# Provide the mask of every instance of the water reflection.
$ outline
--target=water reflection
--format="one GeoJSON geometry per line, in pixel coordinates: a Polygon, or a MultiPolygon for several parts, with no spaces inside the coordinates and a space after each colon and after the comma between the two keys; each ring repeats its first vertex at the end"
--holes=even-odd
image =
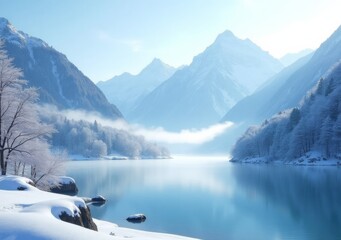
{"type": "MultiPolygon", "coordinates": [[[[289,220],[298,227],[292,226],[286,229],[287,225],[280,229],[288,235],[295,235],[299,231],[303,231],[303,234],[306,239],[341,239],[341,177],[339,168],[331,167],[305,167],[283,166],[259,166],[241,165],[235,167],[233,172],[240,187],[244,189],[249,198],[259,198],[262,202],[280,209],[283,213],[289,216],[289,220]]],[[[255,218],[258,216],[251,216],[255,218]]]]}
{"type": "Polygon", "coordinates": [[[100,194],[107,198],[108,202],[103,207],[92,207],[92,212],[95,217],[112,221],[124,226],[141,229],[179,234],[206,239],[306,239],[341,239],[340,222],[341,212],[340,169],[334,168],[313,168],[261,165],[242,165],[213,160],[208,158],[204,161],[174,161],[170,160],[162,161],[96,161],[72,162],[69,166],[69,174],[76,179],[80,189],[79,196],[94,196],[100,194]],[[140,212],[145,214],[149,220],[141,224],[134,225],[126,221],[127,216],[140,212]]]}

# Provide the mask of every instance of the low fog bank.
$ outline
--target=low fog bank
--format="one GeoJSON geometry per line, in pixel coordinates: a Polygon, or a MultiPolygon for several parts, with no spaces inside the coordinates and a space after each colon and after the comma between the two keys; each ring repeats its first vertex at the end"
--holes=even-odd
{"type": "Polygon", "coordinates": [[[227,154],[230,149],[210,149],[205,146],[207,146],[212,142],[225,134],[230,128],[235,125],[231,122],[218,123],[201,129],[184,129],[177,132],[167,131],[161,127],[149,128],[136,124],[130,124],[123,119],[113,120],[105,118],[96,112],[89,112],[82,110],[59,110],[55,107],[50,105],[45,105],[40,107],[40,111],[43,116],[62,116],[66,119],[82,123],[87,122],[91,124],[95,123],[105,128],[109,128],[128,133],[138,137],[143,137],[144,140],[151,143],[164,146],[170,150],[171,154],[202,154],[204,148],[210,150],[204,152],[209,155],[216,154],[227,154]]]}

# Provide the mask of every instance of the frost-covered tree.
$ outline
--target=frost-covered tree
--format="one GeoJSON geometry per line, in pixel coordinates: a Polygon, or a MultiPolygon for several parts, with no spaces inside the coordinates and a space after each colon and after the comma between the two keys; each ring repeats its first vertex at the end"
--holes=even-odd
{"type": "Polygon", "coordinates": [[[98,121],[89,122],[84,120],[82,121],[77,121],[72,119],[68,119],[62,114],[54,109],[50,106],[41,106],[39,112],[41,117],[44,122],[55,125],[56,132],[52,134],[51,140],[51,144],[54,148],[65,149],[69,154],[82,155],[86,157],[98,157],[108,155],[114,155],[118,154],[132,158],[151,158],[168,157],[169,153],[168,150],[154,143],[148,142],[144,137],[133,134],[125,130],[113,128],[106,126],[102,126],[98,121]]]}
{"type": "Polygon", "coordinates": [[[232,152],[234,159],[240,159],[258,156],[264,157],[270,160],[284,160],[289,161],[303,156],[312,151],[316,151],[326,158],[340,158],[341,148],[341,61],[328,72],[328,76],[320,79],[316,85],[303,99],[300,106],[280,113],[267,120],[261,125],[257,127],[253,126],[238,140],[232,152]]]}
{"type": "Polygon", "coordinates": [[[331,147],[332,141],[333,127],[333,123],[330,117],[328,116],[324,121],[321,127],[320,144],[322,150],[327,157],[330,157],[331,153],[332,145],[331,147]]]}
{"type": "MultiPolygon", "coordinates": [[[[36,109],[37,93],[36,89],[24,87],[27,83],[23,78],[21,71],[12,65],[12,60],[7,56],[5,51],[0,50],[0,155],[1,174],[6,175],[8,167],[11,164],[14,173],[18,173],[20,168],[25,170],[21,170],[25,176],[29,172],[37,178],[42,179],[43,171],[38,173],[36,169],[42,169],[47,166],[52,158],[52,156],[49,152],[46,142],[45,136],[52,133],[53,129],[49,126],[40,122],[36,109]],[[45,151],[47,154],[40,154],[45,151]]],[[[0,42],[0,49],[2,44],[0,42]]]]}
{"type": "Polygon", "coordinates": [[[334,143],[334,150],[336,154],[340,154],[341,152],[341,115],[339,115],[333,127],[333,139],[332,139],[334,143]]]}

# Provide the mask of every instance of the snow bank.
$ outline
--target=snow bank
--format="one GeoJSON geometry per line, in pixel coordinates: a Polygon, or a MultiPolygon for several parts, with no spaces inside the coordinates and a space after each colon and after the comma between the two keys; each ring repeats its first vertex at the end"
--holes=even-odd
{"type": "Polygon", "coordinates": [[[235,159],[231,159],[230,162],[246,163],[255,164],[260,164],[269,163],[269,160],[265,157],[257,157],[253,158],[245,158],[240,160],[235,159]]]}
{"type": "Polygon", "coordinates": [[[165,240],[177,239],[190,240],[190,238],[166,234],[146,232],[123,228],[119,227],[115,224],[99,220],[95,220],[99,230],[98,232],[76,225],[61,221],[59,217],[62,212],[65,212],[71,216],[80,215],[80,207],[86,208],[85,202],[80,198],[46,192],[40,190],[27,183],[31,180],[26,178],[14,176],[2,176],[0,179],[0,194],[1,198],[0,205],[0,239],[10,239],[23,240],[38,239],[42,240],[46,239],[61,239],[65,240],[84,239],[99,240],[103,239],[120,240],[126,239],[147,240],[154,240],[158,239],[165,240]],[[17,187],[26,187],[25,191],[17,191],[17,187]]]}
{"type": "Polygon", "coordinates": [[[299,158],[292,161],[288,161],[284,163],[286,164],[302,165],[317,166],[341,166],[341,160],[336,158],[325,158],[320,152],[316,151],[312,151],[305,154],[305,155],[299,158]]]}
{"type": "Polygon", "coordinates": [[[3,190],[19,190],[20,188],[23,189],[33,189],[33,183],[30,179],[24,177],[12,176],[7,176],[5,177],[1,177],[0,180],[0,189],[3,190]],[[32,185],[30,185],[31,183],[32,185]]]}

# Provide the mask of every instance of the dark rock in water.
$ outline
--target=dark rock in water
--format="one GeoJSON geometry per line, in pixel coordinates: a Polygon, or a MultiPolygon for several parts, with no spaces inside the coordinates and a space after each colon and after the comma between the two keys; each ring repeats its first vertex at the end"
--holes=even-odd
{"type": "Polygon", "coordinates": [[[88,207],[84,208],[85,207],[79,207],[79,209],[81,213],[80,215],[76,214],[73,216],[68,215],[65,211],[60,214],[62,215],[59,215],[59,218],[63,221],[81,226],[95,231],[98,231],[97,225],[94,222],[91,216],[90,210],[88,207]]]}
{"type": "Polygon", "coordinates": [[[106,203],[106,199],[103,196],[99,195],[98,196],[91,198],[86,197],[82,197],[82,198],[86,204],[90,204],[96,206],[101,206],[105,204],[106,203]]]}
{"type": "Polygon", "coordinates": [[[58,186],[54,186],[50,188],[50,191],[56,193],[66,194],[71,195],[75,195],[78,193],[78,189],[76,183],[74,179],[70,177],[62,176],[58,181],[58,186]]]}
{"type": "Polygon", "coordinates": [[[97,196],[92,198],[91,201],[94,202],[106,202],[106,200],[103,196],[99,195],[97,196]]]}
{"type": "Polygon", "coordinates": [[[133,214],[135,215],[131,215],[126,219],[128,222],[135,223],[141,223],[146,221],[146,216],[143,214],[133,214]]]}
{"type": "Polygon", "coordinates": [[[106,200],[103,196],[99,195],[98,196],[91,198],[91,199],[90,203],[95,206],[101,206],[105,204],[106,202],[106,200]]]}

